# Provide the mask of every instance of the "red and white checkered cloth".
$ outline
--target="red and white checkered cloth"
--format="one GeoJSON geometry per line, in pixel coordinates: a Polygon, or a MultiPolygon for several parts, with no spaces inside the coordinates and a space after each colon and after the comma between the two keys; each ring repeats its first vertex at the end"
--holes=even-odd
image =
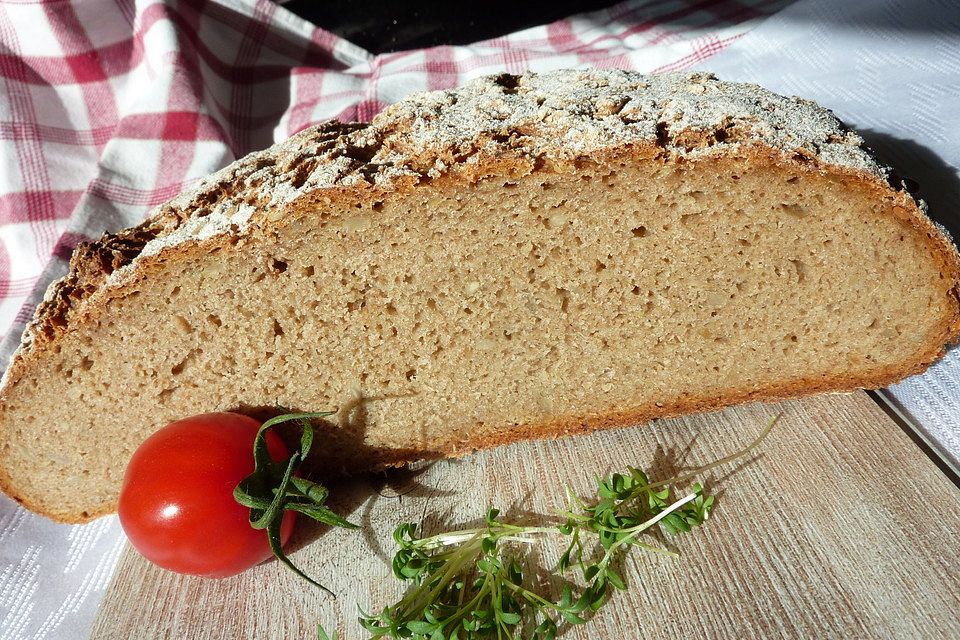
{"type": "MultiPolygon", "coordinates": [[[[650,72],[686,68],[720,51],[791,0],[632,0],[607,9],[467,46],[447,46],[375,56],[263,0],[175,1],[142,0],[10,1],[0,1],[0,336],[7,335],[0,350],[0,367],[16,345],[23,326],[50,281],[64,273],[71,249],[80,241],[139,222],[151,208],[171,198],[193,182],[252,150],[262,149],[314,123],[333,118],[368,120],[385,106],[414,91],[451,88],[481,74],[576,67],[618,67],[650,72]]],[[[124,540],[114,517],[80,527],[59,526],[28,513],[0,495],[0,640],[85,637],[124,540]]]]}

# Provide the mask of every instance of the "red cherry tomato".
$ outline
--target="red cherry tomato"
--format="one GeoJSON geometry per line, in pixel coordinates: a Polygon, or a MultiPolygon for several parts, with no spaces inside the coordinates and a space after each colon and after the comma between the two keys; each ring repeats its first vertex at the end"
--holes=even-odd
{"type": "MultiPolygon", "coordinates": [[[[210,413],[175,422],[154,433],[136,450],[127,468],[119,500],[119,515],[122,526],[133,546],[151,562],[175,572],[219,578],[235,575],[272,556],[266,531],[253,529],[249,523],[249,509],[234,501],[233,488],[245,477],[254,471],[253,445],[260,423],[250,417],[231,413],[210,413]]],[[[278,461],[288,457],[287,448],[279,437],[268,431],[265,439],[271,456],[278,461]]],[[[281,539],[284,544],[292,533],[295,513],[287,511],[282,522],[281,539]]]]}

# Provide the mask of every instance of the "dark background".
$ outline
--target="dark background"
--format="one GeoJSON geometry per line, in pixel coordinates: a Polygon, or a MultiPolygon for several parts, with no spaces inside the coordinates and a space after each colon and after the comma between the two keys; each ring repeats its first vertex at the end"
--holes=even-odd
{"type": "MultiPolygon", "coordinates": [[[[611,7],[622,0],[555,0],[551,1],[487,0],[483,2],[423,0],[277,0],[285,7],[305,19],[352,42],[373,53],[381,53],[446,44],[460,45],[500,36],[528,27],[549,23],[571,15],[611,7]]],[[[939,24],[931,25],[923,19],[913,20],[897,11],[876,11],[864,16],[864,26],[871,26],[883,31],[937,31],[945,37],[952,37],[960,33],[960,20],[956,20],[960,7],[959,0],[938,0],[943,9],[943,19],[939,24]]],[[[731,11],[743,10],[759,15],[770,15],[794,0],[769,0],[759,3],[730,0],[693,0],[693,6],[703,9],[723,4],[731,11]]],[[[834,0],[838,3],[855,3],[859,0],[834,0]]],[[[648,5],[653,9],[658,4],[655,0],[648,5]]]]}
{"type": "Polygon", "coordinates": [[[578,13],[600,9],[616,4],[621,0],[555,0],[551,2],[525,2],[521,0],[489,0],[481,2],[456,1],[442,2],[426,0],[293,0],[282,4],[285,8],[318,26],[332,32],[373,53],[380,53],[445,44],[466,44],[507,34],[528,27],[544,24],[578,13]]]}

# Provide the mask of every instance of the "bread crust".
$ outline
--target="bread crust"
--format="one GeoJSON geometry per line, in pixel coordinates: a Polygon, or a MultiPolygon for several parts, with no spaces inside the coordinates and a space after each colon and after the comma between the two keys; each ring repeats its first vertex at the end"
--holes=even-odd
{"type": "MultiPolygon", "coordinates": [[[[458,440],[437,451],[391,451],[378,454],[377,466],[399,465],[420,458],[454,456],[523,439],[555,437],[628,426],[654,419],[717,409],[740,402],[781,400],[821,392],[883,387],[923,370],[943,355],[946,345],[960,340],[960,257],[945,232],[925,215],[925,204],[913,197],[896,174],[876,163],[858,138],[827,111],[805,101],[782,98],[754,86],[723,83],[705,74],[675,74],[667,81],[625,72],[564,72],[556,82],[590,88],[543,114],[541,85],[560,86],[534,75],[487,77],[462,90],[422,94],[394,106],[369,125],[328,123],[313,127],[268,150],[245,157],[201,182],[199,186],[155,210],[142,224],[76,247],[67,275],[51,285],[26,331],[0,386],[0,412],[8,392],[78,324],[96,321],[113,299],[127,295],[176,257],[232,245],[275,230],[320,206],[366,204],[401,196],[425,182],[448,184],[451,189],[495,173],[520,176],[537,171],[562,171],[583,162],[602,162],[606,157],[627,153],[637,162],[648,159],[668,163],[708,162],[718,157],[738,155],[796,171],[827,174],[887,205],[903,223],[926,236],[928,249],[949,282],[952,313],[944,316],[910,361],[877,370],[869,377],[838,376],[802,379],[714,396],[692,396],[617,412],[519,426],[506,435],[458,440]],[[658,101],[686,101],[696,108],[698,97],[716,91],[747,96],[745,112],[706,117],[678,116],[658,101]],[[818,123],[813,132],[786,138],[773,126],[785,118],[764,120],[763,110],[751,111],[750,102],[789,109],[795,107],[818,123]],[[517,98],[530,113],[495,118],[500,103],[517,98]],[[472,105],[481,112],[478,126],[455,126],[472,105]],[[642,97],[651,84],[658,84],[651,112],[642,97]],[[535,88],[523,96],[525,83],[535,88]]],[[[65,522],[83,522],[115,510],[112,504],[84,513],[46,511],[19,494],[5,470],[0,467],[0,489],[28,508],[65,522]]]]}

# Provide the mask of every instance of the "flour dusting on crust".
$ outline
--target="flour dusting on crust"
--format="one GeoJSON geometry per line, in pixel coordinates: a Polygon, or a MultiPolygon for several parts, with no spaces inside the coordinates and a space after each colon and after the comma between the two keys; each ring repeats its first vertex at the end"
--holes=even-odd
{"type": "Polygon", "coordinates": [[[783,97],[755,85],[723,82],[706,73],[674,73],[648,76],[619,70],[591,70],[483,77],[455,90],[414,95],[387,109],[373,123],[374,127],[399,130],[410,148],[454,148],[485,134],[498,132],[530,137],[530,153],[573,155],[640,141],[659,141],[666,149],[682,154],[699,153],[716,146],[712,153],[734,144],[761,143],[786,152],[803,151],[825,163],[883,176],[881,168],[862,147],[863,139],[845,127],[831,112],[806,99],[783,97]]]}

